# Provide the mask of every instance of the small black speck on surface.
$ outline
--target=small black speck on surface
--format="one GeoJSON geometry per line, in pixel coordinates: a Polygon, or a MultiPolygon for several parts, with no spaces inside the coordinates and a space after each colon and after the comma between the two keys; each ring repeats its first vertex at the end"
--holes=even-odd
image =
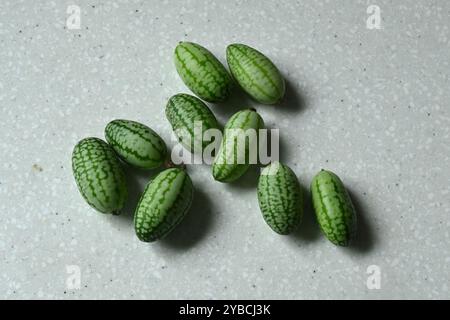
{"type": "Polygon", "coordinates": [[[95,5],[91,5],[91,7],[95,9],[95,5]]]}
{"type": "Polygon", "coordinates": [[[261,266],[260,271],[264,271],[264,268],[262,267],[261,266]]]}
{"type": "Polygon", "coordinates": [[[429,112],[428,111],[427,116],[431,116],[431,113],[429,112]]]}
{"type": "Polygon", "coordinates": [[[140,11],[137,9],[134,11],[137,13],[140,11]]]}
{"type": "Polygon", "coordinates": [[[316,273],[316,270],[313,270],[313,273],[316,273]]]}
{"type": "Polygon", "coordinates": [[[334,34],[334,38],[338,38],[338,35],[336,34],[334,34]]]}
{"type": "Polygon", "coordinates": [[[251,286],[254,288],[256,288],[256,285],[254,284],[251,286]]]}
{"type": "Polygon", "coordinates": [[[22,33],[22,30],[19,30],[19,33],[22,33]]]}

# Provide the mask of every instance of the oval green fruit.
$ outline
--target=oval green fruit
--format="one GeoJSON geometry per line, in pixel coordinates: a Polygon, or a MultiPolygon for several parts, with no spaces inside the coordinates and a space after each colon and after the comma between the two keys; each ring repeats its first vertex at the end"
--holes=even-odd
{"type": "Polygon", "coordinates": [[[183,170],[179,168],[171,168],[163,171],[156,176],[153,180],[149,182],[138,203],[134,218],[135,229],[137,237],[142,241],[147,242],[152,242],[162,238],[171,232],[185,216],[191,204],[193,196],[193,186],[189,175],[183,170]]]}
{"type": "Polygon", "coordinates": [[[274,64],[263,54],[255,49],[243,44],[232,44],[227,47],[226,53],[228,65],[233,76],[245,92],[258,102],[265,104],[273,104],[278,102],[283,98],[285,91],[285,82],[280,72],[274,64]]]}
{"type": "Polygon", "coordinates": [[[105,129],[105,135],[106,139],[120,158],[129,164],[139,168],[148,169],[156,168],[162,165],[166,159],[167,149],[165,144],[161,137],[154,131],[145,125],[134,121],[117,119],[110,122],[105,129]]]}
{"type": "Polygon", "coordinates": [[[339,177],[331,171],[322,170],[314,177],[311,184],[312,200],[317,219],[322,230],[325,235],[333,244],[341,246],[347,246],[350,240],[353,236],[356,230],[356,215],[355,210],[348,193],[339,177]]]}
{"type": "Polygon", "coordinates": [[[215,116],[204,102],[197,98],[191,95],[182,93],[172,96],[167,103],[165,111],[167,119],[170,123],[175,134],[183,146],[192,153],[197,153],[202,151],[210,142],[203,139],[203,134],[206,130],[215,129],[219,129],[219,125],[215,116]]]}
{"type": "Polygon", "coordinates": [[[257,157],[259,129],[264,128],[264,122],[260,115],[253,109],[247,109],[238,112],[233,115],[226,124],[224,130],[224,134],[221,145],[213,164],[212,169],[214,179],[221,182],[230,182],[234,181],[243,175],[248,169],[251,164],[257,164],[257,157]]]}
{"type": "Polygon", "coordinates": [[[303,214],[304,198],[299,182],[294,172],[287,166],[278,162],[273,162],[262,170],[259,180],[257,190],[259,205],[264,219],[269,226],[276,232],[283,235],[291,233],[301,222],[303,214]]]}
{"type": "Polygon", "coordinates": [[[189,42],[180,42],[175,49],[174,58],[176,69],[181,78],[188,88],[195,94],[202,99],[209,102],[221,102],[227,99],[230,93],[232,85],[232,80],[225,68],[213,54],[205,48],[195,43],[189,42]]]}
{"type": "Polygon", "coordinates": [[[124,173],[119,161],[114,151],[107,143],[100,139],[91,137],[83,139],[75,146],[72,156],[72,165],[73,173],[76,183],[81,194],[88,204],[100,212],[118,214],[123,207],[125,203],[127,196],[126,182],[124,173]]]}

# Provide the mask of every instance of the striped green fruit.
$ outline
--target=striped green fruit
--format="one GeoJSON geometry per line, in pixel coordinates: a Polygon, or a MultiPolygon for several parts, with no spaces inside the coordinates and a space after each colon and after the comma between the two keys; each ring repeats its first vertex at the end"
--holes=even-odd
{"type": "Polygon", "coordinates": [[[232,85],[232,80],[225,68],[213,54],[205,48],[195,43],[187,42],[180,42],[175,49],[174,58],[176,69],[186,86],[199,97],[204,100],[210,102],[221,102],[227,99],[230,93],[232,85]]]}
{"type": "Polygon", "coordinates": [[[218,129],[219,125],[214,115],[204,102],[194,96],[186,94],[178,94],[171,97],[168,102],[165,110],[166,116],[171,125],[174,132],[183,146],[192,153],[196,153],[197,150],[201,152],[210,142],[207,140],[202,139],[204,131],[211,129],[218,129]],[[195,126],[201,124],[199,131],[195,126]]]}
{"type": "Polygon", "coordinates": [[[283,98],[285,91],[285,82],[281,74],[275,65],[262,53],[244,44],[232,44],[227,47],[226,53],[228,65],[233,76],[245,92],[251,96],[255,100],[264,104],[273,104],[278,102],[283,98]]]}
{"type": "Polygon", "coordinates": [[[134,218],[135,229],[137,237],[142,241],[147,242],[152,242],[162,238],[172,231],[184,217],[190,207],[193,196],[193,186],[190,177],[183,169],[177,168],[172,168],[164,170],[160,173],[151,181],[148,184],[138,203],[134,218]]]}
{"type": "Polygon", "coordinates": [[[253,109],[247,109],[238,112],[233,115],[226,124],[224,130],[224,134],[221,145],[213,164],[212,169],[214,179],[221,182],[230,182],[234,181],[243,175],[248,169],[251,163],[257,163],[258,138],[259,130],[264,128],[264,122],[260,115],[253,109]]]}
{"type": "Polygon", "coordinates": [[[73,173],[76,183],[81,194],[88,204],[100,212],[118,214],[123,207],[127,197],[127,193],[125,176],[120,163],[113,149],[107,143],[100,139],[91,137],[83,139],[75,146],[72,156],[72,165],[73,173]]]}
{"type": "Polygon", "coordinates": [[[326,237],[335,245],[346,246],[348,245],[356,230],[356,213],[348,193],[339,177],[331,171],[322,170],[314,177],[311,184],[311,188],[313,204],[317,219],[322,230],[326,237]]]}
{"type": "Polygon", "coordinates": [[[165,161],[167,150],[165,143],[159,135],[147,126],[137,122],[129,120],[113,120],[105,127],[105,138],[119,156],[123,160],[129,164],[144,169],[152,169],[161,166],[165,161]]]}
{"type": "Polygon", "coordinates": [[[276,232],[283,235],[289,234],[300,224],[303,215],[304,197],[295,173],[287,166],[278,162],[273,162],[262,170],[259,180],[257,190],[259,205],[264,219],[269,226],[276,232]]]}

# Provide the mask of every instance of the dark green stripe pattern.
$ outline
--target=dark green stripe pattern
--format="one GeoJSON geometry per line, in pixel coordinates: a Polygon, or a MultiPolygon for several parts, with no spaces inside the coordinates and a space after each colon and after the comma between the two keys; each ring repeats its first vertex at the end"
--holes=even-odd
{"type": "Polygon", "coordinates": [[[258,102],[265,104],[274,104],[280,101],[283,97],[285,93],[285,82],[280,72],[274,64],[263,54],[255,49],[243,44],[232,44],[227,47],[226,53],[227,61],[231,74],[245,92],[258,102]]]}
{"type": "Polygon", "coordinates": [[[225,126],[224,130],[224,134],[221,145],[213,164],[212,169],[214,179],[221,182],[233,182],[243,175],[248,169],[250,165],[250,160],[252,156],[259,156],[250,154],[251,150],[250,146],[255,145],[254,152],[258,153],[258,141],[259,129],[264,129],[264,121],[258,113],[252,109],[247,109],[235,113],[229,120],[225,126]],[[254,136],[250,135],[251,132],[255,132],[254,136]]]}
{"type": "Polygon", "coordinates": [[[179,168],[171,168],[163,171],[156,176],[153,180],[149,182],[138,203],[134,218],[135,231],[137,236],[141,241],[148,242],[152,242],[164,237],[172,231],[181,221],[185,216],[191,205],[193,197],[193,187],[192,182],[188,174],[183,170],[179,168]]]}
{"type": "Polygon", "coordinates": [[[262,170],[258,183],[257,192],[259,204],[264,219],[271,229],[279,234],[284,235],[291,233],[301,222],[303,214],[304,204],[304,196],[295,173],[287,166],[278,162],[273,162],[262,170]]]}
{"type": "Polygon", "coordinates": [[[113,150],[107,143],[100,139],[91,137],[81,140],[75,147],[72,154],[72,168],[74,177],[78,188],[85,201],[93,208],[102,213],[109,213],[118,214],[123,207],[127,197],[127,193],[125,176],[122,167],[113,150]]]}
{"type": "Polygon", "coordinates": [[[174,132],[180,142],[186,149],[192,153],[203,152],[204,148],[212,142],[203,139],[203,134],[206,130],[213,129],[219,129],[219,125],[215,116],[204,102],[192,95],[180,93],[171,97],[168,102],[165,110],[166,116],[171,125],[174,132]],[[195,124],[201,124],[201,130],[194,132],[195,124]]]}
{"type": "Polygon", "coordinates": [[[150,128],[143,124],[134,121],[117,119],[110,122],[105,129],[105,135],[106,139],[120,157],[124,161],[133,166],[144,169],[153,169],[161,166],[164,162],[166,158],[167,152],[166,144],[158,134],[150,128]]]}
{"type": "Polygon", "coordinates": [[[232,85],[232,80],[226,69],[214,55],[205,48],[195,43],[187,42],[180,42],[177,46],[174,53],[174,60],[177,71],[183,81],[190,90],[196,95],[202,99],[209,102],[222,102],[226,100],[230,94],[232,85]]]}
{"type": "Polygon", "coordinates": [[[322,231],[325,235],[333,244],[341,246],[348,246],[349,242],[356,232],[356,213],[348,193],[339,177],[331,171],[321,170],[313,179],[311,185],[312,200],[317,219],[322,231]]]}

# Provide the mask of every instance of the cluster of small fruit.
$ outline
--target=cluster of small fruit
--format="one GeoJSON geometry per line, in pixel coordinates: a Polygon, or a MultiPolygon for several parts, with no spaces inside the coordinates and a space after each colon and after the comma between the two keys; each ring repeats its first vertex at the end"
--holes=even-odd
{"type": "MultiPolygon", "coordinates": [[[[204,47],[190,42],[180,42],[176,48],[174,58],[177,71],[185,84],[197,97],[187,94],[177,94],[170,98],[166,106],[166,116],[183,147],[193,153],[199,149],[194,147],[198,139],[195,135],[194,124],[200,122],[204,130],[221,128],[213,113],[201,99],[213,103],[225,101],[229,97],[234,81],[253,99],[262,104],[274,104],[280,101],[285,93],[285,82],[278,69],[264,54],[248,46],[241,44],[228,45],[226,52],[227,60],[232,77],[214,55],[204,47]]],[[[114,120],[107,125],[105,131],[106,142],[97,138],[85,138],[75,146],[72,157],[72,168],[79,191],[88,203],[100,212],[118,214],[124,205],[127,197],[125,177],[119,158],[130,165],[146,169],[158,168],[166,162],[168,154],[166,145],[159,135],[147,126],[131,120],[114,120]]],[[[183,167],[170,167],[161,172],[149,182],[138,203],[134,217],[135,231],[140,240],[149,242],[161,239],[173,230],[189,210],[194,193],[191,179],[183,167]]],[[[304,196],[296,175],[288,166],[275,161],[264,167],[261,172],[257,188],[258,201],[264,220],[278,234],[289,234],[301,223],[304,207],[304,196]]],[[[339,177],[330,171],[322,170],[312,179],[311,190],[313,205],[319,225],[328,239],[336,245],[346,246],[355,232],[356,220],[355,211],[349,196],[339,177]]],[[[249,167],[250,142],[246,141],[244,149],[237,148],[238,139],[235,134],[229,134],[233,129],[248,130],[258,130],[264,127],[263,118],[253,109],[244,109],[234,114],[225,125],[223,137],[212,167],[214,179],[221,182],[232,182],[241,177],[249,167]],[[235,160],[242,157],[244,152],[244,163],[235,160]]],[[[207,147],[207,141],[200,140],[200,151],[207,147]]]]}

